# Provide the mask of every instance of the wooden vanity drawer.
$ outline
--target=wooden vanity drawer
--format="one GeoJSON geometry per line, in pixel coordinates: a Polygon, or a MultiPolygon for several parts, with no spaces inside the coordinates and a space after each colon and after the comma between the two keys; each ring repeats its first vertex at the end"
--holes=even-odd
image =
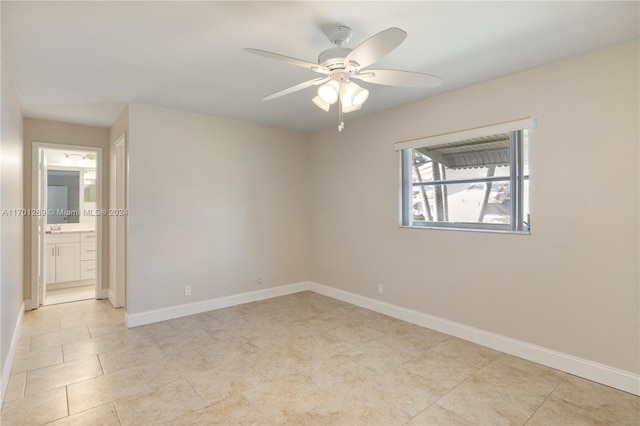
{"type": "Polygon", "coordinates": [[[82,280],[95,278],[96,276],[96,261],[94,260],[89,260],[85,261],[81,261],[80,264],[81,264],[80,279],[82,280]]]}
{"type": "Polygon", "coordinates": [[[96,240],[96,233],[94,232],[82,232],[81,234],[80,241],[83,242],[95,242],[96,240]]]}
{"type": "Polygon", "coordinates": [[[81,261],[90,260],[95,260],[96,258],[96,246],[95,242],[82,242],[80,248],[80,259],[81,261]]]}

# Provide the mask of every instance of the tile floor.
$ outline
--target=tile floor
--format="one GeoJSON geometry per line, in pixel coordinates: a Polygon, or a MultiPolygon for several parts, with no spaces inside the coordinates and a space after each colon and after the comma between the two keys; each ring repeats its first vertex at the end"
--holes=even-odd
{"type": "Polygon", "coordinates": [[[91,285],[50,290],[47,290],[43,305],[45,306],[90,299],[95,299],[95,283],[91,285]]]}
{"type": "Polygon", "coordinates": [[[640,421],[640,398],[635,396],[449,336],[309,292],[282,297],[130,329],[125,328],[122,310],[113,309],[108,301],[90,300],[46,307],[26,313],[14,365],[0,419],[2,425],[151,425],[160,424],[189,425],[199,424],[435,425],[500,424],[556,425],[583,424],[639,425],[640,421]]]}

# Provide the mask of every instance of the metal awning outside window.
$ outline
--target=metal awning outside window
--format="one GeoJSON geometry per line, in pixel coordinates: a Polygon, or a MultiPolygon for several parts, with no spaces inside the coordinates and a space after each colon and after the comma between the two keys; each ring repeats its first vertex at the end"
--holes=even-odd
{"type": "Polygon", "coordinates": [[[510,162],[509,139],[509,133],[501,133],[493,135],[477,137],[455,142],[417,148],[415,150],[450,169],[462,169],[495,166],[508,166],[510,162]]]}

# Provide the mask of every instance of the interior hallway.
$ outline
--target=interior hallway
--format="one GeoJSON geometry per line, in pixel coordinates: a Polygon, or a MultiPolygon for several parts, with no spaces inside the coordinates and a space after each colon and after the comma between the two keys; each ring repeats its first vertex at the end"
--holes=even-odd
{"type": "Polygon", "coordinates": [[[633,395],[455,338],[310,292],[305,292],[130,329],[125,327],[122,309],[113,309],[107,300],[91,300],[48,306],[26,314],[0,421],[1,425],[28,424],[140,425],[145,424],[337,424],[341,425],[494,424],[560,425],[575,424],[639,424],[640,398],[633,395]]]}

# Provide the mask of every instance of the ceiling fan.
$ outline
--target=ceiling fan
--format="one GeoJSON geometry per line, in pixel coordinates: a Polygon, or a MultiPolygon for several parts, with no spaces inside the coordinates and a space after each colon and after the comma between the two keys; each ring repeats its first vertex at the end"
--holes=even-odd
{"type": "Polygon", "coordinates": [[[317,64],[267,51],[249,48],[243,49],[247,52],[309,69],[324,76],[297,84],[266,97],[262,100],[269,100],[313,86],[319,86],[316,97],[311,100],[323,110],[328,111],[333,104],[338,103],[339,123],[338,128],[340,132],[344,129],[343,114],[360,109],[369,96],[369,91],[351,80],[356,79],[364,82],[383,85],[428,88],[442,84],[442,78],[428,74],[398,70],[366,69],[399,46],[407,36],[406,32],[398,28],[392,27],[378,33],[352,49],[343,47],[351,38],[352,30],[345,26],[336,26],[326,30],[326,35],[336,47],[325,50],[319,55],[317,64]]]}

